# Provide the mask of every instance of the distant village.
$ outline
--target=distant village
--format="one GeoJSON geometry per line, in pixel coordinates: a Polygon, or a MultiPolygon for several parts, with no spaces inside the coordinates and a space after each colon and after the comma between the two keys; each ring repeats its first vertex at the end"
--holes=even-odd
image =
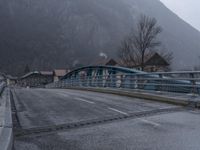
{"type": "MultiPolygon", "coordinates": [[[[8,81],[6,82],[10,85],[12,85],[22,87],[43,87],[47,84],[61,80],[65,75],[71,71],[70,69],[56,69],[52,71],[33,71],[29,72],[24,75],[20,77],[15,77],[8,75],[7,78],[8,81]]],[[[149,72],[158,72],[166,71],[166,69],[169,65],[167,61],[157,53],[155,53],[152,57],[145,62],[145,67],[144,71],[149,72]]],[[[124,65],[120,65],[120,63],[115,60],[111,58],[103,58],[97,61],[93,64],[91,65],[98,66],[122,66],[124,65]]],[[[134,69],[141,70],[140,66],[136,66],[131,69],[134,69]]]]}

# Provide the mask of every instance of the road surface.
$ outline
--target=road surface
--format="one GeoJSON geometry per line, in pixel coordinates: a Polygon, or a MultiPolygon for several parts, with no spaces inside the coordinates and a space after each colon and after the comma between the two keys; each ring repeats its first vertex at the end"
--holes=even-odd
{"type": "Polygon", "coordinates": [[[12,90],[15,109],[16,109],[15,136],[16,134],[14,150],[99,150],[180,150],[200,150],[200,110],[192,110],[168,104],[121,96],[83,91],[60,89],[15,89],[12,90]]]}

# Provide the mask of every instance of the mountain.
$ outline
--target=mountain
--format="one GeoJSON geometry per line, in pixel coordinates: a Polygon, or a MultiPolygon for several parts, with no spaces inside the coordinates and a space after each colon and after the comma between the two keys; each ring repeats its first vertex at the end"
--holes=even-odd
{"type": "Polygon", "coordinates": [[[16,0],[0,0],[0,71],[13,74],[18,74],[22,73],[27,65],[33,70],[49,70],[55,68],[66,68],[70,67],[90,64],[98,58],[101,53],[106,54],[110,57],[116,57],[118,48],[121,40],[128,34],[133,26],[137,23],[137,19],[140,14],[146,14],[157,19],[158,20],[158,24],[162,26],[164,30],[160,37],[166,50],[172,51],[174,55],[174,60],[172,65],[173,69],[182,69],[191,67],[197,64],[200,54],[200,33],[191,26],[182,20],[168,9],[158,0],[16,0]]]}

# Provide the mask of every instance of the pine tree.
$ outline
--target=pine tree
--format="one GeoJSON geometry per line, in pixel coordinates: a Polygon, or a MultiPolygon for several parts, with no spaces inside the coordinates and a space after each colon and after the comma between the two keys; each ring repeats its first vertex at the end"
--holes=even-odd
{"type": "Polygon", "coordinates": [[[26,65],[24,71],[25,75],[26,74],[30,72],[30,69],[28,65],[26,65]]]}

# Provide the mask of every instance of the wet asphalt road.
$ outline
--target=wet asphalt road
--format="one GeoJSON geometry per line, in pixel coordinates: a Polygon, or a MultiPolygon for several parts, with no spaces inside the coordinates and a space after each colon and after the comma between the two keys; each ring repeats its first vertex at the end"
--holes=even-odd
{"type": "MultiPolygon", "coordinates": [[[[115,121],[103,124],[98,124],[76,129],[64,130],[57,132],[34,135],[15,137],[15,150],[98,150],[176,150],[200,150],[200,110],[188,110],[186,109],[182,111],[158,114],[149,116],[115,121]]],[[[33,89],[15,89],[13,93],[19,123],[21,127],[19,130],[42,127],[71,123],[118,115],[128,115],[131,113],[136,113],[159,109],[172,108],[178,107],[173,105],[119,96],[99,93],[88,92],[84,91],[67,90],[33,89]]]]}

